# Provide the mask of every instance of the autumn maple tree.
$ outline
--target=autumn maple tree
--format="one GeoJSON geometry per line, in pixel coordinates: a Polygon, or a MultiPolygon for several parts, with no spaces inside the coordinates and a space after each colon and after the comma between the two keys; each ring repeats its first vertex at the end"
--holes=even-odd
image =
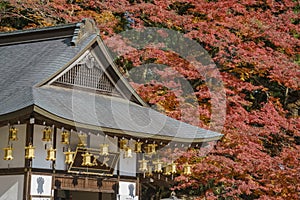
{"type": "MultiPolygon", "coordinates": [[[[206,153],[205,147],[200,149],[190,149],[184,152],[178,152],[178,162],[183,164],[187,161],[192,164],[192,175],[178,175],[171,189],[181,193],[208,199],[300,199],[300,122],[299,118],[300,100],[300,38],[300,5],[298,0],[246,0],[242,1],[232,0],[120,0],[116,1],[84,0],[29,0],[25,2],[13,0],[0,2],[1,31],[8,31],[47,26],[79,21],[84,18],[93,18],[100,29],[101,36],[115,52],[126,47],[108,42],[125,31],[151,27],[172,30],[202,46],[212,58],[219,73],[218,78],[211,74],[212,78],[208,79],[200,72],[186,59],[174,51],[167,48],[174,41],[166,39],[164,46],[146,46],[142,49],[132,48],[116,58],[116,63],[125,76],[129,76],[132,84],[144,100],[169,116],[205,128],[221,131],[225,136],[214,146],[209,143],[210,148],[206,153]],[[221,80],[226,96],[226,106],[218,108],[226,112],[225,124],[217,120],[212,127],[212,113],[224,96],[211,97],[211,91],[217,88],[216,80],[221,80]],[[179,80],[183,80],[193,89],[187,93],[188,87],[179,80]],[[138,66],[143,66],[141,73],[131,73],[139,70],[138,66]]],[[[168,38],[163,31],[158,33],[163,37],[168,38]]]]}

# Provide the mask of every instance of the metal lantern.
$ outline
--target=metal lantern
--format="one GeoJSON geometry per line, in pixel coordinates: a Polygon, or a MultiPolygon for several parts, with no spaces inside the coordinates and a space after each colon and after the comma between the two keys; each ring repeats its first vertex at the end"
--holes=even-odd
{"type": "Polygon", "coordinates": [[[165,171],[164,175],[171,175],[171,167],[172,166],[168,165],[165,167],[165,171]]]}
{"type": "Polygon", "coordinates": [[[154,172],[159,173],[161,173],[163,171],[162,168],[163,162],[158,159],[155,161],[153,161],[154,167],[154,172]]]}
{"type": "Polygon", "coordinates": [[[153,166],[149,165],[148,164],[147,176],[151,177],[152,175],[153,177],[153,166]]]}
{"type": "Polygon", "coordinates": [[[177,173],[177,168],[176,170],[177,164],[173,162],[169,164],[165,167],[165,175],[169,175],[177,173]]]}
{"type": "Polygon", "coordinates": [[[148,171],[148,163],[149,161],[144,159],[143,157],[143,159],[139,161],[140,165],[139,170],[144,172],[148,171]]]}
{"type": "Polygon", "coordinates": [[[87,145],[87,135],[85,134],[78,134],[79,140],[78,147],[86,147],[87,145]]]}
{"type": "Polygon", "coordinates": [[[64,152],[65,156],[65,162],[66,164],[70,164],[74,162],[74,156],[75,152],[72,152],[70,148],[69,147],[67,152],[64,152]]]}
{"type": "Polygon", "coordinates": [[[92,160],[92,156],[93,154],[88,153],[90,152],[86,152],[83,154],[81,154],[83,158],[82,164],[80,165],[85,166],[93,166],[92,160]]]}
{"type": "Polygon", "coordinates": [[[133,157],[132,150],[130,147],[126,147],[124,155],[125,158],[132,158],[133,157]]]}
{"type": "Polygon", "coordinates": [[[25,159],[31,159],[35,158],[34,153],[35,155],[35,147],[31,145],[33,144],[29,144],[29,146],[25,147],[25,159]]]}
{"type": "Polygon", "coordinates": [[[127,146],[128,140],[126,139],[120,139],[119,144],[120,142],[120,148],[121,150],[125,150],[125,149],[127,146]]]}
{"type": "Polygon", "coordinates": [[[136,143],[135,141],[135,152],[137,153],[141,153],[142,151],[142,146],[143,142],[141,142],[137,141],[136,143]]]}
{"type": "Polygon", "coordinates": [[[106,156],[109,155],[109,144],[100,144],[100,155],[106,156]]]}
{"type": "Polygon", "coordinates": [[[183,173],[186,175],[190,175],[191,173],[191,165],[187,163],[184,165],[183,173]]]}
{"type": "Polygon", "coordinates": [[[18,139],[17,135],[18,131],[18,129],[12,126],[12,127],[9,128],[9,140],[12,141],[17,141],[18,139]]]}
{"type": "Polygon", "coordinates": [[[171,173],[173,174],[177,173],[177,163],[172,162],[171,165],[171,173]]]}
{"type": "Polygon", "coordinates": [[[69,140],[70,133],[69,132],[64,130],[61,134],[61,143],[64,144],[68,145],[70,141],[69,140]]]}
{"type": "Polygon", "coordinates": [[[50,127],[45,127],[43,131],[43,136],[42,141],[44,141],[48,142],[52,140],[51,135],[52,131],[50,127]]]}
{"type": "Polygon", "coordinates": [[[53,149],[52,145],[48,150],[47,148],[47,155],[46,160],[51,161],[55,161],[56,159],[56,149],[53,149]]]}
{"type": "Polygon", "coordinates": [[[12,157],[13,149],[11,146],[6,147],[8,148],[3,148],[4,150],[4,158],[2,159],[7,160],[13,160],[13,155],[12,157]]]}
{"type": "Polygon", "coordinates": [[[156,148],[157,144],[148,144],[146,147],[145,152],[146,150],[146,153],[151,155],[156,153],[156,148]]]}

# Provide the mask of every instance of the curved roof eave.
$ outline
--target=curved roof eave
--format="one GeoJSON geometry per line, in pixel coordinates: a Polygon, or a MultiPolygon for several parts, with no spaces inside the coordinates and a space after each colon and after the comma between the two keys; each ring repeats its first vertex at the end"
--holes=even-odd
{"type": "Polygon", "coordinates": [[[95,125],[78,122],[74,122],[73,120],[67,119],[53,114],[37,106],[34,106],[33,111],[34,109],[34,112],[60,123],[64,124],[81,129],[85,129],[93,131],[101,131],[110,133],[114,134],[123,135],[125,134],[130,137],[141,138],[150,138],[152,139],[178,142],[187,143],[198,143],[214,141],[221,139],[223,135],[221,134],[216,135],[212,137],[204,138],[184,138],[168,136],[150,134],[141,132],[136,132],[125,130],[111,128],[107,127],[103,127],[95,125]]]}

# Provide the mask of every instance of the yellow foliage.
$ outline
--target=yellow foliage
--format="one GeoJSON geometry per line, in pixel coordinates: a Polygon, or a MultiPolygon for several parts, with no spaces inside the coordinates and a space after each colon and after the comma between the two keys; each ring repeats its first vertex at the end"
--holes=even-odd
{"type": "Polygon", "coordinates": [[[0,26],[0,32],[9,32],[14,31],[17,29],[10,27],[4,26],[0,26]]]}
{"type": "Polygon", "coordinates": [[[192,23],[197,23],[203,21],[200,17],[195,17],[192,19],[192,23]]]}
{"type": "Polygon", "coordinates": [[[99,17],[98,22],[100,23],[104,23],[112,21],[116,20],[115,19],[115,17],[111,11],[105,11],[103,12],[99,15],[99,17]]]}
{"type": "Polygon", "coordinates": [[[90,10],[84,10],[86,11],[81,11],[77,14],[81,16],[86,16],[92,18],[96,21],[97,24],[104,24],[110,22],[117,20],[116,19],[112,12],[110,11],[104,11],[101,13],[100,14],[94,11],[90,10]]]}

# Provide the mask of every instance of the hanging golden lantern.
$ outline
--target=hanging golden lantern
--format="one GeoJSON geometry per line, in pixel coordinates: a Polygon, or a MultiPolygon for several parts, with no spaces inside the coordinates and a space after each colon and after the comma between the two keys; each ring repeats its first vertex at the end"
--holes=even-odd
{"type": "Polygon", "coordinates": [[[9,128],[9,140],[12,141],[17,141],[18,139],[17,135],[18,131],[18,129],[12,126],[12,127],[9,128]]]}
{"type": "Polygon", "coordinates": [[[69,143],[69,139],[70,133],[69,132],[64,130],[61,134],[61,143],[64,144],[68,145],[69,143]]]}
{"type": "Polygon", "coordinates": [[[132,150],[130,147],[126,147],[124,154],[124,157],[127,158],[132,158],[133,157],[132,150]]]}
{"type": "Polygon", "coordinates": [[[51,161],[55,161],[56,159],[56,149],[53,149],[52,145],[48,150],[47,148],[47,155],[46,160],[51,161]]]}
{"type": "Polygon", "coordinates": [[[105,143],[106,144],[100,144],[100,155],[106,156],[109,155],[109,144],[105,143]]]}
{"type": "Polygon", "coordinates": [[[177,169],[177,164],[173,162],[169,164],[165,167],[165,175],[168,175],[175,174],[177,171],[176,167],[177,169]]]}
{"type": "Polygon", "coordinates": [[[165,168],[164,176],[165,175],[171,175],[171,166],[169,165],[168,164],[165,168]]]}
{"type": "Polygon", "coordinates": [[[7,160],[13,160],[13,155],[12,157],[13,149],[11,146],[7,146],[9,147],[3,148],[4,150],[4,158],[2,159],[7,160]]]}
{"type": "Polygon", "coordinates": [[[142,151],[142,146],[143,142],[141,142],[137,141],[136,143],[135,141],[135,152],[137,153],[141,153],[142,151]]]}
{"type": "Polygon", "coordinates": [[[81,165],[84,166],[93,166],[92,160],[92,156],[93,154],[88,153],[90,152],[86,152],[83,154],[80,155],[83,157],[83,160],[81,165]]]}
{"type": "Polygon", "coordinates": [[[163,162],[158,159],[155,161],[153,161],[154,167],[154,172],[159,173],[161,173],[163,171],[162,168],[163,162]]]}
{"type": "Polygon", "coordinates": [[[183,171],[184,175],[190,175],[191,173],[191,165],[187,163],[184,165],[184,167],[183,171]]]}
{"type": "Polygon", "coordinates": [[[43,136],[42,141],[44,141],[48,142],[52,140],[52,139],[51,135],[52,131],[50,127],[45,127],[43,131],[43,136]]]}
{"type": "Polygon", "coordinates": [[[80,133],[82,134],[78,134],[79,140],[78,147],[86,147],[87,145],[87,135],[85,134],[80,133]]]}
{"type": "Polygon", "coordinates": [[[149,161],[144,159],[144,158],[141,160],[139,160],[140,165],[139,170],[143,172],[146,172],[148,169],[148,163],[149,161]]]}
{"type": "Polygon", "coordinates": [[[156,153],[156,150],[157,144],[148,144],[145,149],[146,153],[150,155],[151,155],[156,153]]]}
{"type": "Polygon", "coordinates": [[[149,165],[148,164],[147,175],[147,176],[152,177],[153,175],[153,166],[149,165]]]}
{"type": "Polygon", "coordinates": [[[126,139],[120,139],[119,144],[120,142],[120,149],[123,150],[127,147],[128,140],[126,139]]]}
{"type": "Polygon", "coordinates": [[[64,152],[65,156],[65,162],[66,164],[70,164],[74,162],[74,156],[75,152],[72,152],[70,148],[69,147],[67,152],[64,152]]]}
{"type": "Polygon", "coordinates": [[[173,174],[177,173],[177,163],[172,162],[171,165],[171,173],[173,174]]]}
{"type": "Polygon", "coordinates": [[[32,144],[29,144],[29,146],[25,147],[25,159],[31,159],[35,158],[34,153],[35,155],[35,147],[32,146],[32,144]]]}

